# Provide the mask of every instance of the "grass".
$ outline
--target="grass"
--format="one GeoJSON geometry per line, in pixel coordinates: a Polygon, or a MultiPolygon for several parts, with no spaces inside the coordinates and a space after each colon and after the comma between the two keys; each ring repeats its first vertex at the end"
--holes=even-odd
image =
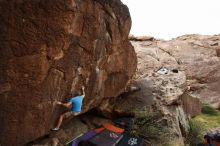
{"type": "Polygon", "coordinates": [[[203,104],[202,112],[203,113],[199,115],[192,119],[194,121],[198,121],[202,123],[203,123],[203,124],[206,129],[211,128],[220,127],[220,111],[218,111],[209,106],[210,105],[205,104],[204,106],[203,104]]]}
{"type": "Polygon", "coordinates": [[[189,121],[189,125],[190,127],[189,132],[186,138],[186,143],[190,146],[194,146],[198,144],[198,143],[203,141],[203,137],[209,129],[214,128],[220,128],[220,111],[216,110],[210,106],[206,104],[204,104],[202,108],[202,113],[194,118],[190,119],[189,121]]]}
{"type": "Polygon", "coordinates": [[[213,108],[207,104],[203,104],[202,111],[203,114],[209,115],[218,116],[218,111],[213,108]]]}
{"type": "Polygon", "coordinates": [[[215,128],[220,127],[220,111],[218,111],[214,109],[210,106],[206,104],[204,104],[202,108],[202,114],[199,115],[189,121],[190,127],[188,135],[186,139],[186,143],[187,143],[191,146],[197,145],[196,144],[196,143],[201,142],[203,139],[204,134],[206,134],[207,130],[211,128],[215,128]]]}
{"type": "Polygon", "coordinates": [[[206,128],[210,128],[219,127],[220,125],[220,112],[217,112],[219,113],[215,116],[211,116],[206,114],[202,114],[194,118],[194,120],[202,122],[206,128]]]}
{"type": "Polygon", "coordinates": [[[205,128],[202,122],[194,120],[190,120],[189,123],[189,127],[190,125],[189,131],[187,135],[186,140],[185,142],[190,146],[194,146],[201,142],[202,140],[203,142],[203,139],[205,128]]]}

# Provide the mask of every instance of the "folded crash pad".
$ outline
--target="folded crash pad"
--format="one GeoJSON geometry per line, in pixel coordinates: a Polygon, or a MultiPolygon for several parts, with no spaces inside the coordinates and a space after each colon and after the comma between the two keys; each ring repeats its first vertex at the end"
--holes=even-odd
{"type": "Polygon", "coordinates": [[[79,142],[88,140],[97,134],[96,133],[95,131],[90,131],[84,134],[83,135],[72,142],[72,146],[78,146],[79,142]]]}
{"type": "Polygon", "coordinates": [[[114,132],[119,133],[123,133],[124,131],[124,129],[117,127],[109,123],[105,123],[104,125],[103,123],[103,127],[108,130],[114,132]]]}
{"type": "Polygon", "coordinates": [[[143,146],[144,144],[144,139],[139,137],[133,136],[128,134],[124,134],[123,138],[122,139],[116,146],[143,146]]]}
{"type": "Polygon", "coordinates": [[[100,128],[95,129],[96,134],[97,133],[100,133],[106,129],[103,127],[102,127],[100,128]]]}
{"type": "Polygon", "coordinates": [[[89,142],[94,145],[97,146],[114,146],[122,139],[123,135],[120,133],[113,132],[108,130],[104,130],[104,131],[98,134],[92,138],[87,142],[89,142]]]}

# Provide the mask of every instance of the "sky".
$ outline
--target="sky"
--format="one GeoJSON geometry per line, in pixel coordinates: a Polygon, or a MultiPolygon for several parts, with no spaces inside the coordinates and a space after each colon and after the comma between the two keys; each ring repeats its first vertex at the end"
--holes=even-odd
{"type": "Polygon", "coordinates": [[[220,34],[220,0],[121,0],[124,4],[128,6],[131,15],[132,21],[132,27],[130,33],[137,36],[142,36],[146,35],[149,36],[153,36],[160,39],[171,39],[181,35],[190,34],[200,34],[207,35],[220,34]]]}

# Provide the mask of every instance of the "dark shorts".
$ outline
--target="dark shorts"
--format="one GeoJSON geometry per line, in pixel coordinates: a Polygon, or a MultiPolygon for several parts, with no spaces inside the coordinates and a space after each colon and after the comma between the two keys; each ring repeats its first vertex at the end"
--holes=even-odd
{"type": "Polygon", "coordinates": [[[80,114],[80,112],[74,112],[70,111],[68,112],[67,112],[63,114],[65,119],[66,118],[67,118],[71,116],[76,116],[80,114]]]}

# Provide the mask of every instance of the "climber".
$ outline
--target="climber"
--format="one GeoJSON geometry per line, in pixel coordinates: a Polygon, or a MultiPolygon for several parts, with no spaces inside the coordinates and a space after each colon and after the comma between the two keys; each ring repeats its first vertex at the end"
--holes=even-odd
{"type": "Polygon", "coordinates": [[[85,89],[83,85],[82,90],[83,94],[81,95],[72,97],[69,102],[65,103],[64,103],[57,101],[56,104],[61,105],[71,110],[65,113],[61,114],[58,120],[58,122],[55,128],[51,129],[54,131],[60,130],[59,129],[60,127],[64,118],[66,118],[72,115],[76,116],[80,114],[82,105],[83,99],[85,96],[85,91],[84,91],[85,89]]]}

